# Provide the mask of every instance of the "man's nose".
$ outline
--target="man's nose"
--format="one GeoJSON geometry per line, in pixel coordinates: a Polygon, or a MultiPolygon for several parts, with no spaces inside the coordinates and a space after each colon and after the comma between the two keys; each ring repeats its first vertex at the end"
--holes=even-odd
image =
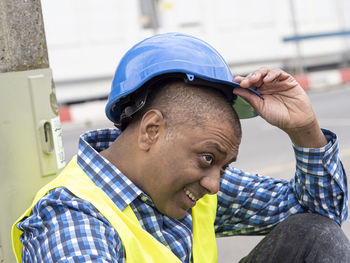
{"type": "Polygon", "coordinates": [[[205,188],[209,194],[215,194],[219,191],[220,183],[220,171],[212,171],[212,172],[203,177],[200,182],[201,186],[205,188]]]}

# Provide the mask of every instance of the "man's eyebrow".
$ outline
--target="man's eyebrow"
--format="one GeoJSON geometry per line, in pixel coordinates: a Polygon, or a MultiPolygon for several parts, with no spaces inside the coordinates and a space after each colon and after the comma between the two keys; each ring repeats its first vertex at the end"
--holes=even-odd
{"type": "MultiPolygon", "coordinates": [[[[218,143],[209,141],[205,143],[205,146],[215,148],[218,152],[222,154],[226,157],[227,153],[226,151],[222,149],[218,143]]],[[[225,170],[233,161],[234,163],[237,159],[237,157],[233,157],[228,163],[229,164],[225,165],[225,170]]]]}
{"type": "Polygon", "coordinates": [[[227,154],[227,152],[221,148],[219,144],[218,143],[209,141],[210,142],[206,142],[205,145],[205,146],[213,148],[215,148],[217,151],[226,156],[227,154]]]}

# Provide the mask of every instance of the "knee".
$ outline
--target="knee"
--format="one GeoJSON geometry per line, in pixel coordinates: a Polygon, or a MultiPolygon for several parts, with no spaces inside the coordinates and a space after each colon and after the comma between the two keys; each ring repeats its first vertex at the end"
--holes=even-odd
{"type": "Polygon", "coordinates": [[[318,214],[312,213],[303,213],[299,214],[293,215],[289,217],[281,223],[281,227],[283,225],[294,232],[303,232],[304,235],[318,236],[319,235],[326,235],[330,236],[336,234],[343,234],[343,232],[338,224],[334,221],[324,216],[318,214]]]}
{"type": "Polygon", "coordinates": [[[293,244],[298,244],[303,247],[303,251],[306,251],[307,257],[305,258],[305,262],[350,262],[350,242],[338,224],[334,221],[324,216],[310,213],[306,213],[304,214],[298,214],[289,217],[276,227],[281,227],[280,231],[284,232],[285,230],[288,238],[293,244]]]}
{"type": "Polygon", "coordinates": [[[350,243],[344,233],[336,222],[323,216],[316,214],[306,213],[291,216],[286,219],[277,225],[258,245],[242,262],[337,262],[341,263],[350,262],[350,243]]]}
{"type": "Polygon", "coordinates": [[[318,214],[310,213],[304,213],[295,215],[289,217],[280,224],[281,230],[289,232],[289,237],[297,239],[296,242],[300,241],[308,246],[317,247],[322,250],[323,249],[329,252],[334,251],[334,253],[343,254],[348,257],[350,254],[350,242],[341,228],[336,222],[324,216],[318,214]]]}
{"type": "Polygon", "coordinates": [[[310,232],[316,231],[317,233],[320,231],[330,231],[334,230],[336,231],[341,230],[340,226],[334,221],[333,220],[321,215],[312,213],[304,213],[302,214],[298,214],[290,216],[281,223],[283,225],[287,225],[291,227],[295,227],[295,229],[300,229],[300,230],[304,229],[310,232]]]}

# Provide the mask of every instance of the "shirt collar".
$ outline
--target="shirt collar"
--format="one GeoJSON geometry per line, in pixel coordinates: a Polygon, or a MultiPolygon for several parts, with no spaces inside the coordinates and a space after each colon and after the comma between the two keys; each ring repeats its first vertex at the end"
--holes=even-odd
{"type": "Polygon", "coordinates": [[[144,194],[138,187],[111,163],[101,155],[100,156],[99,152],[109,147],[120,134],[120,130],[116,129],[97,129],[99,130],[88,131],[80,136],[77,161],[79,165],[94,183],[104,191],[120,210],[123,210],[141,194],[144,194]]]}

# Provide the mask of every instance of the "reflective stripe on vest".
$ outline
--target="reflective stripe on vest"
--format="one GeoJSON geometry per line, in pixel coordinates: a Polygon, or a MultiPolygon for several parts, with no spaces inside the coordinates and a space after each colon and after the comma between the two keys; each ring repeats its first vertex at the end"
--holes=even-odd
{"type": "MultiPolygon", "coordinates": [[[[118,233],[125,251],[126,259],[126,263],[155,262],[182,262],[168,248],[158,241],[150,234],[142,228],[130,206],[121,211],[118,208],[102,189],[96,186],[93,182],[78,165],[75,156],[61,174],[48,184],[38,191],[32,205],[15,223],[12,228],[12,238],[13,248],[18,262],[21,262],[22,246],[20,238],[23,232],[16,227],[17,223],[29,216],[35,204],[52,189],[60,187],[65,187],[77,197],[90,203],[108,220],[118,233]]],[[[216,214],[217,199],[216,195],[206,195],[197,202],[196,206],[192,209],[193,237],[193,263],[212,262],[217,262],[217,253],[214,226],[214,222],[216,214]]]]}

